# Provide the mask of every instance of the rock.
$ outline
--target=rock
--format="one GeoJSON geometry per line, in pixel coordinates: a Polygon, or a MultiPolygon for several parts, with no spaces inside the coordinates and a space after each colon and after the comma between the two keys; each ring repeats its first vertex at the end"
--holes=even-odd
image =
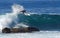
{"type": "Polygon", "coordinates": [[[20,32],[20,28],[12,28],[11,31],[13,33],[19,33],[20,32]]]}
{"type": "Polygon", "coordinates": [[[4,28],[2,31],[2,33],[22,33],[31,32],[38,31],[40,30],[34,27],[25,27],[23,28],[11,28],[13,29],[8,28],[4,28]]]}
{"type": "Polygon", "coordinates": [[[12,28],[12,31],[10,32],[15,33],[24,33],[28,31],[28,29],[26,28],[12,28]]]}
{"type": "Polygon", "coordinates": [[[9,28],[4,28],[3,30],[2,28],[2,33],[11,33],[11,29],[9,28]]]}
{"type": "Polygon", "coordinates": [[[39,31],[39,29],[34,27],[28,27],[29,32],[39,31]]]}

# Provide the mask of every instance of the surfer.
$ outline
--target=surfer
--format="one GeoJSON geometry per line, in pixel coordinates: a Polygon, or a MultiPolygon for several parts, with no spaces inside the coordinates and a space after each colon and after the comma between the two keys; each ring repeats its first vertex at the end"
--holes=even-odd
{"type": "Polygon", "coordinates": [[[30,14],[25,11],[27,10],[23,10],[19,12],[22,12],[22,14],[30,16],[30,14]]]}
{"type": "Polygon", "coordinates": [[[24,14],[25,12],[26,14],[26,10],[25,10],[20,11],[24,14]]]}

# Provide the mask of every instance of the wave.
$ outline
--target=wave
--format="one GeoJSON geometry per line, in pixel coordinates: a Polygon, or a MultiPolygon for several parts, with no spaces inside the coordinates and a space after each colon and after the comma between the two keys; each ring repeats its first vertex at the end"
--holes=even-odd
{"type": "Polygon", "coordinates": [[[52,15],[44,14],[40,15],[36,14],[32,14],[29,16],[24,16],[26,15],[20,16],[19,14],[19,20],[20,18],[19,22],[27,23],[30,27],[31,26],[39,28],[41,30],[59,30],[60,28],[59,24],[60,26],[60,15],[52,15]]]}
{"type": "Polygon", "coordinates": [[[35,13],[27,12],[23,14],[21,11],[26,9],[22,6],[17,4],[14,4],[12,7],[12,12],[11,13],[7,13],[4,15],[0,15],[0,30],[1,30],[6,27],[10,28],[15,27],[30,27],[28,26],[39,28],[41,30],[59,30],[60,29],[60,25],[59,27],[60,23],[60,15],[52,13],[47,14],[45,13],[46,14],[41,14],[35,13]]]}
{"type": "Polygon", "coordinates": [[[16,4],[15,3],[12,7],[12,12],[11,13],[7,13],[4,15],[0,15],[0,30],[1,30],[6,27],[10,28],[14,26],[14,25],[18,23],[17,20],[18,22],[18,14],[19,14],[23,13],[20,11],[24,10],[24,7],[20,5],[16,4]]]}

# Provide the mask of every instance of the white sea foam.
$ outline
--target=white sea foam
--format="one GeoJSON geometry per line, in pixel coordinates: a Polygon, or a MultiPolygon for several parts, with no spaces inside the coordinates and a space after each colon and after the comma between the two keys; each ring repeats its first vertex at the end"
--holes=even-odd
{"type": "Polygon", "coordinates": [[[4,15],[0,15],[0,31],[4,28],[6,27],[11,28],[9,25],[14,21],[16,24],[17,22],[18,16],[17,15],[23,12],[20,11],[24,10],[24,7],[20,5],[16,4],[15,3],[12,7],[12,12],[11,13],[7,13],[4,15]]]}
{"type": "Polygon", "coordinates": [[[24,8],[22,5],[15,4],[12,6],[12,10],[14,11],[11,12],[16,13],[21,13],[22,10],[23,12],[24,8]]]}
{"type": "Polygon", "coordinates": [[[12,28],[19,28],[30,27],[28,25],[21,23],[20,23],[16,25],[12,28]]]}
{"type": "Polygon", "coordinates": [[[40,32],[28,33],[16,33],[6,34],[2,34],[1,33],[0,38],[9,38],[7,37],[12,38],[60,38],[60,32],[56,31],[42,31],[40,32]]]}

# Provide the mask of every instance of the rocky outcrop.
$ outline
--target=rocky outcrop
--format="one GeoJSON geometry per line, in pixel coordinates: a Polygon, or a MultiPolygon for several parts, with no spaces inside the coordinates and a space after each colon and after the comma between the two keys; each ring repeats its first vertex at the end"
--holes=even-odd
{"type": "Polygon", "coordinates": [[[11,29],[9,28],[4,28],[2,31],[2,33],[11,33],[11,29]]]}
{"type": "Polygon", "coordinates": [[[11,28],[13,29],[8,28],[4,28],[2,31],[2,33],[22,33],[31,32],[38,31],[40,30],[34,27],[26,27],[24,28],[11,28]]]}
{"type": "Polygon", "coordinates": [[[28,29],[26,28],[12,28],[12,31],[10,32],[15,33],[23,33],[28,32],[28,29]]]}
{"type": "Polygon", "coordinates": [[[39,31],[39,29],[34,27],[28,27],[29,32],[38,31],[39,31]]]}

